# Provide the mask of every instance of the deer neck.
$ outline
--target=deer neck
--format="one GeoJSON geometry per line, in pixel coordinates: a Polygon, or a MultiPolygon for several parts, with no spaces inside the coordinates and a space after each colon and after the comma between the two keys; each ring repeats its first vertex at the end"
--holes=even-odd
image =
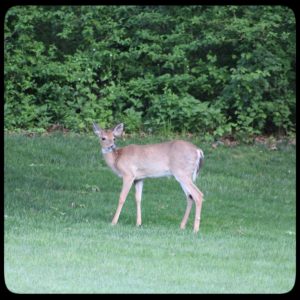
{"type": "Polygon", "coordinates": [[[117,164],[119,157],[119,149],[117,150],[115,146],[114,149],[111,151],[103,152],[103,148],[102,150],[103,156],[105,160],[107,165],[116,173],[120,176],[120,175],[117,168],[117,164]]]}

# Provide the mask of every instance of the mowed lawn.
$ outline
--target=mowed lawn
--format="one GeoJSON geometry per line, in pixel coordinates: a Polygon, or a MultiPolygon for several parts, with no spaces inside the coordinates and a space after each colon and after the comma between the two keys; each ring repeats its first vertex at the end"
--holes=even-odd
{"type": "MultiPolygon", "coordinates": [[[[185,231],[178,229],[186,207],[185,197],[178,183],[173,178],[145,179],[142,206],[143,226],[135,228],[136,215],[133,189],[129,194],[117,225],[111,227],[110,223],[116,208],[122,181],[107,168],[101,155],[97,138],[91,135],[68,135],[54,134],[49,136],[29,137],[18,135],[5,135],[4,196],[4,268],[5,282],[8,289],[16,293],[285,293],[293,288],[295,279],[296,245],[295,226],[296,212],[295,178],[296,162],[295,147],[283,144],[274,152],[262,145],[229,147],[221,146],[215,149],[197,139],[192,141],[202,148],[205,154],[205,163],[196,184],[204,194],[200,231],[196,236],[193,231],[194,207],[185,231]]],[[[162,137],[121,139],[120,146],[132,143],[145,143],[163,141],[162,137]]]]}

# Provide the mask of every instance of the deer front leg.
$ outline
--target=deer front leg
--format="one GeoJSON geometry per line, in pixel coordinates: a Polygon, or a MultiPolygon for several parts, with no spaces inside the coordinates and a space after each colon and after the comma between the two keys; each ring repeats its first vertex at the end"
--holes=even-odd
{"type": "Polygon", "coordinates": [[[112,225],[113,225],[117,224],[119,217],[120,214],[125,201],[134,180],[134,178],[130,176],[124,176],[123,179],[123,184],[121,194],[120,194],[118,206],[116,212],[112,221],[112,225]]]}
{"type": "Polygon", "coordinates": [[[140,226],[142,222],[141,213],[141,199],[142,197],[143,181],[141,180],[137,181],[135,181],[135,185],[136,193],[135,192],[136,203],[137,213],[136,226],[140,226]]]}

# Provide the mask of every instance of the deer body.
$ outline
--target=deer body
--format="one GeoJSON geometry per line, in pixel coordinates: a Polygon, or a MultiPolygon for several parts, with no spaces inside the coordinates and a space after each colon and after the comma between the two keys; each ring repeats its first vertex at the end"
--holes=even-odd
{"type": "Polygon", "coordinates": [[[174,176],[181,186],[187,198],[187,206],[185,214],[180,227],[184,229],[194,201],[196,206],[195,213],[194,229],[195,233],[199,230],[202,201],[203,195],[193,182],[196,178],[204,157],[202,150],[190,143],[182,140],[178,140],[156,144],[144,145],[129,145],[125,147],[117,149],[114,143],[114,139],[122,134],[123,130],[123,124],[120,124],[112,130],[105,130],[101,129],[94,123],[94,131],[99,138],[105,160],[108,166],[119,176],[123,178],[123,185],[119,200],[119,204],[111,224],[116,224],[130,188],[134,183],[136,191],[135,195],[137,208],[137,226],[141,225],[141,202],[143,183],[143,179],[153,177],[174,176]]]}

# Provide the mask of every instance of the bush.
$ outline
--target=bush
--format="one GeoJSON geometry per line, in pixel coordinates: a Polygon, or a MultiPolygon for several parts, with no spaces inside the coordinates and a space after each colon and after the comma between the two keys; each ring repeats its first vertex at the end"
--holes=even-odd
{"type": "Polygon", "coordinates": [[[249,136],[264,133],[294,133],[296,118],[295,103],[295,17],[289,8],[281,6],[96,6],[14,6],[5,15],[5,84],[4,125],[6,129],[29,129],[35,127],[44,129],[56,123],[76,131],[90,131],[92,121],[99,122],[104,127],[111,126],[120,121],[124,122],[128,131],[149,130],[160,131],[163,127],[175,131],[189,131],[216,138],[226,134],[243,135],[249,136]]]}

